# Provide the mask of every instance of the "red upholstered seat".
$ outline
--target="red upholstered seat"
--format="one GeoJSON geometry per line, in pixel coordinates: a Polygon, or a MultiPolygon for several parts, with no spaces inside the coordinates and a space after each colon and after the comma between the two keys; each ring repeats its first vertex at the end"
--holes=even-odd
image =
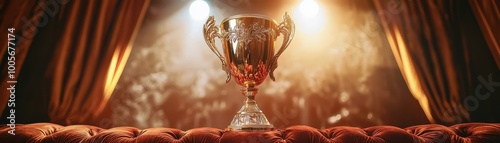
{"type": "Polygon", "coordinates": [[[475,143],[500,143],[500,124],[480,123],[470,123],[460,124],[448,127],[434,124],[413,126],[404,129],[391,126],[377,126],[365,128],[342,126],[333,127],[326,129],[318,129],[307,126],[293,126],[283,129],[266,132],[226,132],[220,129],[212,128],[198,128],[185,131],[171,128],[156,128],[140,129],[133,127],[119,127],[108,129],[103,129],[98,127],[85,125],[77,125],[65,126],[49,123],[33,123],[35,124],[16,125],[15,131],[15,135],[8,134],[9,127],[4,125],[0,129],[0,142],[11,142],[15,143],[26,142],[54,143],[58,142],[63,143],[77,143],[81,142],[85,143],[108,142],[128,142],[155,143],[166,142],[171,143],[238,143],[242,142],[247,143],[320,143],[324,142],[333,143],[340,143],[344,142],[351,143],[355,142],[392,143],[409,143],[413,142],[430,143],[464,143],[468,142],[475,143]]]}

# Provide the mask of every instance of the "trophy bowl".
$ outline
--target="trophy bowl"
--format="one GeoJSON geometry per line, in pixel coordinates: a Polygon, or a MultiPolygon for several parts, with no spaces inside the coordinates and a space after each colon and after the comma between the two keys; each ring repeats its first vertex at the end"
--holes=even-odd
{"type": "Polygon", "coordinates": [[[230,131],[265,131],[274,129],[256,103],[255,96],[258,90],[256,87],[262,83],[268,75],[274,82],[275,78],[273,73],[277,66],[277,61],[279,57],[288,46],[293,38],[295,25],[289,15],[286,12],[283,16],[283,22],[278,24],[275,20],[262,15],[250,14],[242,14],[229,17],[223,20],[219,27],[215,23],[214,17],[210,16],[204,26],[203,32],[205,40],[210,49],[217,55],[222,64],[222,69],[227,73],[226,84],[233,77],[236,83],[242,86],[242,93],[245,97],[244,104],[234,117],[227,129],[230,131]],[[275,53],[275,41],[281,33],[284,38],[281,47],[275,53]],[[217,48],[215,42],[215,38],[221,39],[224,55],[222,55],[217,48]]]}

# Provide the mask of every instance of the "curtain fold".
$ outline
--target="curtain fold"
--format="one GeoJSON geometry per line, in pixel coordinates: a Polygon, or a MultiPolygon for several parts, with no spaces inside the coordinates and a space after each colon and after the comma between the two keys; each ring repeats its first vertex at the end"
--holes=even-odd
{"type": "MultiPolygon", "coordinates": [[[[24,10],[31,17],[39,16],[33,13],[37,10],[42,10],[39,14],[47,16],[48,21],[46,25],[34,25],[40,31],[31,39],[27,39],[24,46],[18,47],[22,52],[18,54],[19,59],[27,55],[23,53],[33,48],[37,49],[44,48],[48,56],[42,58],[48,60],[47,67],[39,68],[44,71],[24,71],[27,75],[31,72],[43,72],[42,77],[36,77],[37,82],[45,85],[32,88],[49,88],[46,93],[39,93],[35,96],[48,96],[48,115],[51,122],[65,125],[74,124],[83,124],[91,122],[102,112],[108,101],[127,61],[133,43],[149,4],[149,0],[133,1],[109,0],[104,1],[92,0],[87,1],[67,0],[48,0],[39,2],[11,1],[6,2],[9,9],[21,5],[29,5],[21,8],[21,18],[24,10]],[[52,47],[38,47],[40,45],[30,44],[30,41],[38,41],[45,43],[51,43],[52,47]],[[48,7],[46,3],[53,4],[48,7]]],[[[6,10],[11,16],[16,9],[6,10]]],[[[19,19],[9,19],[14,24],[20,21],[19,19]]],[[[8,97],[2,96],[0,101],[4,103],[8,97]]],[[[35,52],[27,57],[37,57],[35,52]]],[[[6,68],[3,60],[2,69],[6,68]]],[[[2,22],[2,29],[6,26],[2,22]]],[[[5,79],[2,79],[2,87],[5,79]]],[[[2,53],[4,48],[2,44],[2,53]]]]}
{"type": "MultiPolygon", "coordinates": [[[[8,71],[7,50],[9,46],[7,37],[0,38],[0,56],[1,54],[0,63],[0,81],[1,79],[0,88],[2,89],[6,89],[12,84],[6,82],[10,80],[13,81],[17,81],[19,74],[22,70],[22,66],[27,56],[31,44],[33,39],[37,32],[38,26],[43,16],[44,10],[43,6],[46,2],[46,0],[42,0],[40,1],[0,1],[0,18],[2,22],[0,24],[0,30],[3,36],[7,36],[7,28],[14,28],[16,32],[14,32],[16,41],[15,42],[15,69],[14,78],[8,78],[8,71]]],[[[8,90],[2,90],[0,95],[0,102],[2,106],[0,106],[0,111],[4,111],[4,110],[9,99],[10,94],[8,90]]]]}
{"type": "Polygon", "coordinates": [[[477,21],[480,25],[480,27],[496,62],[499,69],[500,67],[500,0],[468,0],[471,6],[477,21]]]}
{"type": "Polygon", "coordinates": [[[61,19],[69,19],[61,29],[60,40],[55,51],[56,53],[52,61],[54,69],[53,74],[49,74],[53,80],[52,94],[49,106],[49,116],[52,122],[67,124],[74,124],[83,123],[98,116],[105,106],[115,86],[128,57],[130,52],[132,42],[136,34],[143,17],[149,1],[130,1],[108,0],[106,1],[74,1],[66,10],[61,19]]]}
{"type": "Polygon", "coordinates": [[[470,23],[474,18],[469,4],[464,0],[460,1],[448,0],[405,1],[393,0],[375,0],[374,3],[383,25],[388,40],[398,65],[410,91],[420,104],[430,122],[448,125],[464,122],[475,121],[493,121],[498,120],[491,110],[498,102],[493,99],[482,101],[477,100],[475,89],[481,83],[476,80],[488,73],[498,73],[498,70],[493,70],[483,67],[494,64],[490,52],[481,51],[487,48],[483,38],[476,23],[470,23]],[[471,104],[468,98],[473,98],[478,101],[471,104]],[[476,105],[481,108],[471,109],[472,104],[476,105]],[[484,54],[478,59],[478,53],[484,54]]]}

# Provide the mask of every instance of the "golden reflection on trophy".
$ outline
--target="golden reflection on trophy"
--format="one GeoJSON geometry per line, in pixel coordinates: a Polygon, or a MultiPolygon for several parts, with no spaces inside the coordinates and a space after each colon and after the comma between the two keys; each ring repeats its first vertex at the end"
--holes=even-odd
{"type": "Polygon", "coordinates": [[[279,24],[274,20],[265,16],[253,14],[245,14],[232,16],[227,18],[222,21],[220,26],[217,26],[213,16],[209,17],[204,27],[203,32],[205,40],[210,49],[217,55],[222,64],[222,68],[227,74],[226,82],[230,81],[231,77],[234,77],[235,82],[243,87],[241,92],[246,98],[243,106],[234,117],[227,129],[231,131],[261,131],[272,130],[273,126],[268,121],[266,117],[258,107],[254,99],[258,90],[256,87],[264,81],[268,74],[273,81],[276,80],[273,73],[277,66],[277,61],[279,57],[288,46],[293,38],[295,25],[289,15],[286,12],[283,16],[283,22],[279,24]],[[274,47],[276,39],[281,33],[284,38],[283,43],[276,53],[274,47]],[[224,55],[224,57],[215,46],[215,37],[221,39],[224,55]]]}

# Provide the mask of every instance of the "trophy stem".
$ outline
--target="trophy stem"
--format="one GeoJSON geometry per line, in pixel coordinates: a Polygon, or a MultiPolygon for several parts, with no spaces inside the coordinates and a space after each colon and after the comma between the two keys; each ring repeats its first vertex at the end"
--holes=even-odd
{"type": "Polygon", "coordinates": [[[273,125],[271,125],[268,121],[266,117],[263,113],[259,108],[254,98],[258,91],[258,89],[252,86],[247,86],[242,89],[242,93],[246,98],[244,102],[244,104],[234,117],[227,129],[230,131],[266,131],[273,130],[273,125]]]}

